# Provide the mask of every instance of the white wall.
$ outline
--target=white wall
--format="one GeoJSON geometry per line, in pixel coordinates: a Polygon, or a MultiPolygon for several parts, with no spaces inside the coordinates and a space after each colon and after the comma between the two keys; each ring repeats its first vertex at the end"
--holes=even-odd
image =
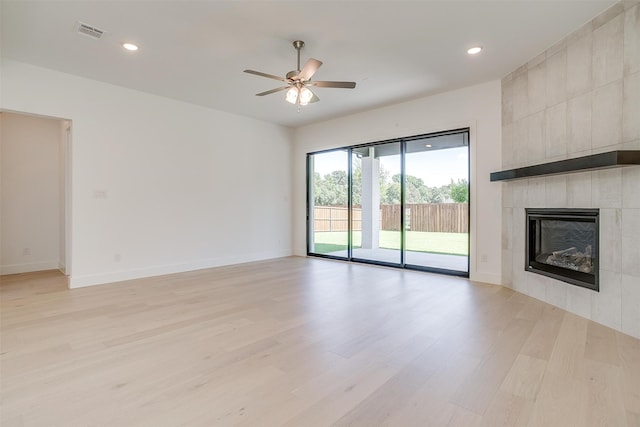
{"type": "Polygon", "coordinates": [[[489,173],[500,169],[501,141],[501,93],[500,80],[487,83],[370,111],[296,129],[294,141],[293,174],[293,200],[294,252],[298,255],[306,255],[306,224],[305,220],[306,204],[306,153],[326,149],[382,140],[392,138],[465,127],[470,127],[471,181],[471,279],[491,283],[501,283],[501,248],[499,236],[501,229],[501,188],[499,184],[489,182],[489,173]]]}
{"type": "Polygon", "coordinates": [[[4,58],[2,64],[2,94],[0,108],[63,118],[72,120],[73,132],[71,154],[71,270],[70,285],[74,287],[289,255],[291,251],[291,179],[291,133],[283,127],[25,64],[4,58]]]}
{"type": "Polygon", "coordinates": [[[58,184],[62,175],[60,167],[60,122],[57,120],[7,113],[0,114],[0,173],[1,177],[0,206],[1,211],[0,230],[0,274],[13,274],[58,268],[61,256],[60,249],[60,209],[63,197],[58,184]]]}

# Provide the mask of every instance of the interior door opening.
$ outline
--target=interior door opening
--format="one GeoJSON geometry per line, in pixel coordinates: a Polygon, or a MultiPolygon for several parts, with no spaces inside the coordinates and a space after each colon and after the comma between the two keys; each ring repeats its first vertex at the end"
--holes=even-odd
{"type": "Polygon", "coordinates": [[[67,276],[71,274],[70,238],[71,196],[70,162],[71,150],[71,120],[7,111],[0,111],[0,150],[2,154],[0,171],[2,187],[0,194],[0,232],[3,236],[0,247],[0,275],[27,273],[48,270],[58,270],[67,276]]]}

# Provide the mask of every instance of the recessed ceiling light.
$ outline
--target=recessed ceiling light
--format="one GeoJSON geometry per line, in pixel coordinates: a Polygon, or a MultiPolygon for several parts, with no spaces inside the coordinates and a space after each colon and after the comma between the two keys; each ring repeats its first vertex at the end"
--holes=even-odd
{"type": "Polygon", "coordinates": [[[136,51],[140,48],[135,44],[126,42],[122,44],[123,48],[130,51],[136,51]]]}
{"type": "Polygon", "coordinates": [[[425,146],[426,148],[430,148],[433,146],[430,144],[426,144],[425,146]]]}
{"type": "Polygon", "coordinates": [[[468,49],[467,52],[470,55],[475,55],[481,52],[483,48],[480,46],[476,46],[468,49]]]}

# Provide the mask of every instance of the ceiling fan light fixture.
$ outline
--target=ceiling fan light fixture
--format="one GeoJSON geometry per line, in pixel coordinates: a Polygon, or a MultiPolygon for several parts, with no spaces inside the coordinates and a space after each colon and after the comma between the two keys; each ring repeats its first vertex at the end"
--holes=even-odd
{"type": "Polygon", "coordinates": [[[294,86],[293,86],[287,91],[286,96],[286,101],[293,104],[296,104],[298,97],[298,88],[294,86]]]}
{"type": "Polygon", "coordinates": [[[299,93],[300,100],[300,104],[302,105],[306,105],[310,102],[314,95],[312,91],[306,87],[302,87],[300,90],[300,95],[299,93]]]}

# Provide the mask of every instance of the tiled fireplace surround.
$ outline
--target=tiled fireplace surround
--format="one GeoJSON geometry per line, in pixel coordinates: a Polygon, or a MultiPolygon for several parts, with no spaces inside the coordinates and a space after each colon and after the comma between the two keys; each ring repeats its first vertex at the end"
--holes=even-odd
{"type": "MultiPolygon", "coordinates": [[[[622,168],[525,179],[495,184],[503,186],[502,275],[504,284],[524,293],[633,336],[640,338],[640,165],[622,168]],[[600,292],[595,292],[540,275],[524,271],[525,257],[525,210],[529,208],[600,208],[600,292]]],[[[615,150],[640,150],[640,2],[635,0],[618,3],[502,80],[502,167],[507,169],[615,150]]]]}

